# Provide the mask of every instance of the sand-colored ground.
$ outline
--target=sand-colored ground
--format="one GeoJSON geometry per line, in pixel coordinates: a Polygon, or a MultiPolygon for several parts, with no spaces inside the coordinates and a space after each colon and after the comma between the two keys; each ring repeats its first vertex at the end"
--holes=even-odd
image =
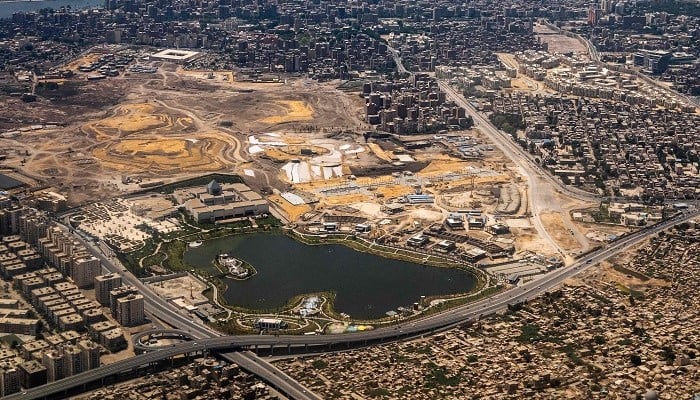
{"type": "Polygon", "coordinates": [[[322,206],[326,206],[345,205],[353,203],[357,203],[366,201],[370,200],[370,196],[363,194],[347,194],[345,195],[331,196],[322,199],[319,203],[322,206]]]}
{"type": "Polygon", "coordinates": [[[588,54],[586,46],[574,38],[571,38],[564,35],[554,34],[537,35],[544,42],[548,44],[548,51],[551,53],[565,53],[572,52],[580,54],[588,54]]]}
{"type": "MultiPolygon", "coordinates": [[[[543,84],[532,79],[523,74],[518,74],[517,78],[511,80],[511,88],[504,89],[505,92],[515,91],[513,90],[522,91],[544,91],[554,93],[554,91],[549,89],[543,84]]],[[[499,60],[506,65],[517,70],[519,65],[512,54],[504,53],[497,53],[499,60]]]]}
{"type": "Polygon", "coordinates": [[[384,186],[380,186],[376,188],[376,193],[383,195],[387,199],[393,198],[410,194],[414,193],[414,190],[410,187],[402,185],[388,185],[384,186]]]}
{"type": "Polygon", "coordinates": [[[297,136],[284,135],[284,138],[283,136],[285,142],[291,145],[299,145],[308,143],[308,138],[297,136]]]}
{"type": "Polygon", "coordinates": [[[277,115],[266,117],[260,121],[264,123],[275,124],[290,122],[313,120],[314,111],[308,104],[302,101],[292,100],[280,100],[275,102],[280,108],[279,114],[277,115]]]}
{"type": "Polygon", "coordinates": [[[192,141],[184,139],[127,139],[115,142],[97,148],[93,151],[93,155],[109,167],[122,171],[138,172],[145,171],[162,173],[187,172],[199,171],[203,172],[221,170],[225,164],[217,157],[224,147],[224,143],[214,137],[202,140],[192,141]]]}
{"type": "Polygon", "coordinates": [[[76,59],[62,67],[61,69],[66,70],[70,70],[78,73],[78,69],[81,65],[90,64],[98,61],[102,55],[100,54],[89,53],[76,59]]]}
{"type": "MultiPolygon", "coordinates": [[[[581,276],[577,276],[566,280],[564,284],[579,285],[586,284],[587,281],[595,280],[612,284],[619,285],[635,290],[645,291],[644,289],[655,286],[664,286],[668,287],[671,283],[663,280],[652,278],[646,281],[637,278],[615,269],[614,265],[624,266],[624,264],[631,260],[636,252],[633,250],[618,255],[613,262],[608,261],[604,261],[589,269],[581,276]]],[[[642,246],[635,246],[636,250],[642,246]]]]}
{"type": "Polygon", "coordinates": [[[132,103],[118,106],[112,112],[111,116],[82,126],[82,130],[88,134],[92,134],[100,144],[92,150],[92,155],[102,162],[102,166],[122,172],[136,173],[149,172],[168,174],[217,171],[222,169],[227,163],[222,159],[224,150],[230,138],[218,131],[192,132],[194,121],[192,117],[176,114],[165,113],[153,104],[145,103],[132,103]]]}
{"type": "Polygon", "coordinates": [[[425,223],[424,225],[431,223],[437,222],[441,222],[445,216],[443,212],[438,210],[434,208],[417,208],[412,210],[408,210],[409,216],[409,220],[416,221],[421,221],[425,223]]]}
{"type": "Polygon", "coordinates": [[[191,126],[193,122],[192,118],[188,117],[179,117],[175,120],[175,124],[181,127],[182,128],[187,128],[191,126]]]}
{"type": "Polygon", "coordinates": [[[206,288],[206,285],[200,281],[188,275],[180,278],[171,279],[156,283],[149,284],[149,287],[157,293],[161,297],[165,299],[172,299],[182,297],[189,303],[196,304],[209,301],[202,293],[206,288]]]}
{"type": "Polygon", "coordinates": [[[264,154],[271,159],[277,161],[282,161],[284,162],[299,158],[299,156],[287,153],[276,147],[265,148],[264,154]]]}
{"type": "Polygon", "coordinates": [[[179,66],[175,72],[179,75],[189,77],[204,79],[208,80],[223,81],[233,84],[236,80],[232,71],[206,70],[185,70],[180,67],[179,66]]]}
{"type": "MultiPolygon", "coordinates": [[[[340,177],[338,178],[331,178],[324,180],[319,180],[295,184],[295,188],[311,192],[321,190],[321,189],[337,187],[348,183],[348,177],[340,177]]],[[[353,181],[356,185],[361,186],[377,185],[379,188],[383,184],[389,184],[395,180],[392,176],[386,175],[388,176],[370,177],[358,177],[353,181]]]]}
{"type": "Polygon", "coordinates": [[[157,154],[165,156],[170,156],[181,155],[187,151],[187,142],[183,140],[178,140],[166,139],[157,141],[153,140],[128,139],[121,141],[112,147],[112,150],[124,154],[130,154],[134,156],[138,156],[142,154],[157,154]]]}
{"type": "Polygon", "coordinates": [[[550,245],[541,238],[539,236],[534,228],[511,228],[511,232],[513,233],[515,239],[516,249],[520,252],[532,252],[549,256],[558,254],[550,245]]]}
{"type": "MultiPolygon", "coordinates": [[[[44,179],[58,191],[67,195],[72,205],[107,197],[136,188],[134,184],[122,184],[120,174],[162,180],[181,178],[218,169],[240,174],[239,165],[254,172],[256,184],[277,188],[279,166],[266,159],[251,159],[241,142],[249,132],[270,132],[272,123],[262,121],[271,116],[273,122],[300,121],[285,128],[276,125],[274,130],[280,133],[290,145],[303,145],[316,140],[335,141],[327,135],[343,129],[354,134],[367,130],[363,120],[363,100],[355,95],[338,90],[336,82],[322,83],[292,78],[279,83],[233,82],[229,71],[213,71],[214,77],[209,79],[208,71],[180,71],[176,65],[163,62],[155,74],[126,74],[86,83],[84,73],[65,80],[76,83],[77,93],[59,102],[38,102],[27,104],[8,96],[0,96],[0,109],[12,111],[19,118],[0,120],[1,130],[12,130],[43,121],[63,121],[67,125],[23,133],[17,139],[2,139],[2,148],[13,151],[4,163],[39,179],[44,179]],[[155,141],[166,140],[197,140],[183,153],[181,144],[173,151],[173,144],[145,145],[144,151],[139,152],[115,143],[127,139],[155,141]],[[175,162],[182,154],[186,157],[183,166],[175,162]]],[[[69,63],[71,68],[97,60],[101,53],[97,52],[69,63]]],[[[356,135],[346,136],[352,140],[356,135]]]]}
{"type": "MultiPolygon", "coordinates": [[[[322,146],[304,145],[295,144],[297,145],[293,145],[282,147],[269,147],[265,149],[265,155],[270,158],[277,161],[284,161],[284,162],[302,158],[307,158],[309,157],[301,155],[302,149],[314,151],[313,152],[318,155],[326,154],[330,151],[322,146]]],[[[288,141],[285,137],[285,141],[288,142],[288,141]]]]}
{"type": "Polygon", "coordinates": [[[93,135],[99,141],[104,141],[115,138],[140,133],[144,134],[157,132],[168,133],[180,132],[188,130],[192,127],[194,122],[192,118],[180,115],[172,115],[160,112],[152,104],[144,103],[134,103],[117,106],[112,112],[112,115],[97,121],[88,123],[82,126],[81,129],[85,133],[93,135]]]}
{"type": "Polygon", "coordinates": [[[436,159],[432,161],[423,169],[419,172],[423,176],[427,176],[452,172],[460,172],[469,164],[464,161],[459,160],[454,158],[447,157],[447,158],[436,159]]]}
{"type": "Polygon", "coordinates": [[[125,133],[129,133],[136,132],[163,126],[168,123],[167,117],[161,114],[153,114],[154,108],[152,105],[145,103],[139,103],[137,104],[128,104],[120,106],[117,110],[114,116],[103,119],[92,125],[96,128],[101,129],[99,128],[115,129],[125,133]]]}
{"type": "Polygon", "coordinates": [[[534,90],[538,88],[538,85],[531,82],[529,80],[522,77],[514,78],[511,82],[511,86],[513,89],[517,89],[521,91],[530,91],[534,90]]]}
{"type": "Polygon", "coordinates": [[[392,159],[392,155],[389,153],[384,151],[380,146],[375,143],[368,143],[368,146],[370,149],[378,158],[388,162],[394,161],[392,159]]]}
{"type": "Polygon", "coordinates": [[[295,188],[308,191],[313,191],[325,188],[333,187],[341,185],[346,183],[346,179],[342,178],[332,178],[325,180],[319,180],[294,184],[295,188]]]}
{"type": "Polygon", "coordinates": [[[294,221],[301,217],[304,214],[312,210],[310,206],[306,204],[300,205],[294,205],[290,203],[279,195],[272,195],[268,197],[268,200],[274,203],[285,213],[288,220],[290,221],[294,221]]]}
{"type": "Polygon", "coordinates": [[[517,62],[512,54],[504,53],[496,53],[499,60],[500,61],[509,67],[518,69],[518,62],[517,62]]]}
{"type": "MultiPolygon", "coordinates": [[[[482,176],[464,177],[466,178],[434,183],[434,187],[441,190],[465,186],[484,184],[494,184],[507,183],[511,182],[511,178],[509,176],[500,174],[502,175],[486,176],[482,176]]],[[[440,174],[429,174],[429,176],[423,176],[425,177],[436,176],[440,174]]]]}
{"type": "Polygon", "coordinates": [[[564,225],[564,222],[560,213],[543,213],[539,215],[542,223],[555,241],[563,248],[569,251],[578,249],[581,247],[575,238],[564,225]]]}

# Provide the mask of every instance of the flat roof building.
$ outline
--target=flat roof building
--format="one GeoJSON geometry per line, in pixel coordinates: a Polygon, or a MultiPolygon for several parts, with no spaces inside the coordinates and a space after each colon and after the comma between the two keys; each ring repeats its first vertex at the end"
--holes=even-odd
{"type": "Polygon", "coordinates": [[[38,333],[38,328],[39,320],[37,319],[14,318],[6,317],[0,317],[0,332],[9,333],[21,334],[25,335],[34,336],[38,333]]]}
{"type": "Polygon", "coordinates": [[[31,360],[18,365],[20,385],[25,388],[28,389],[47,383],[47,371],[46,367],[36,360],[31,360]]]}
{"type": "Polygon", "coordinates": [[[100,348],[95,342],[88,340],[80,340],[77,345],[81,352],[81,356],[83,365],[87,370],[97,368],[101,366],[100,357],[100,348]]]}
{"type": "Polygon", "coordinates": [[[110,304],[110,293],[113,289],[121,286],[123,282],[120,275],[113,273],[108,274],[95,276],[94,287],[96,300],[101,304],[106,306],[110,304]]]}
{"type": "Polygon", "coordinates": [[[66,376],[64,366],[64,358],[62,354],[56,350],[52,350],[44,353],[42,359],[42,363],[46,369],[47,373],[47,381],[51,382],[62,379],[66,376]]]}
{"type": "Polygon", "coordinates": [[[284,329],[287,327],[287,323],[283,320],[271,318],[258,318],[254,323],[254,328],[262,330],[275,330],[284,329]]]}
{"type": "Polygon", "coordinates": [[[81,315],[80,315],[73,310],[71,314],[64,315],[58,318],[58,324],[60,329],[65,330],[84,330],[84,321],[81,315]]]}
{"type": "Polygon", "coordinates": [[[144,324],[144,297],[140,294],[130,294],[130,295],[116,299],[117,303],[115,319],[123,326],[134,326],[144,324]]]}
{"type": "Polygon", "coordinates": [[[0,299],[0,308],[7,309],[18,309],[19,307],[19,300],[15,299],[6,299],[2,298],[4,299],[0,299]]]}
{"type": "Polygon", "coordinates": [[[101,265],[99,259],[93,256],[88,256],[74,259],[71,271],[70,276],[79,288],[87,288],[93,286],[95,279],[99,272],[101,265]]]}
{"type": "Polygon", "coordinates": [[[178,49],[166,49],[151,55],[151,59],[172,62],[180,64],[185,64],[192,61],[198,57],[199,57],[200,53],[195,51],[190,51],[178,49]]]}
{"type": "Polygon", "coordinates": [[[0,397],[8,396],[8,395],[19,392],[20,388],[20,376],[18,368],[12,363],[2,362],[0,365],[0,397]]]}
{"type": "Polygon", "coordinates": [[[118,328],[108,330],[99,333],[99,343],[110,351],[115,352],[127,347],[127,345],[122,329],[118,328]]]}
{"type": "Polygon", "coordinates": [[[117,304],[117,299],[133,294],[137,294],[138,291],[135,286],[127,285],[125,286],[121,286],[114,289],[110,291],[110,300],[109,302],[111,314],[116,318],[118,302],[117,304]]]}
{"type": "Polygon", "coordinates": [[[33,354],[42,352],[41,351],[50,347],[49,343],[42,339],[36,340],[23,343],[21,347],[21,353],[24,358],[30,358],[33,354]]]}
{"type": "Polygon", "coordinates": [[[199,223],[212,223],[219,220],[262,214],[269,212],[269,204],[261,195],[253,191],[243,183],[226,184],[222,185],[213,180],[207,186],[186,188],[174,191],[173,196],[178,204],[182,205],[187,212],[199,223]]]}
{"type": "Polygon", "coordinates": [[[429,242],[429,238],[428,236],[421,233],[412,236],[407,240],[407,244],[411,246],[418,247],[422,246],[428,243],[429,242]]]}

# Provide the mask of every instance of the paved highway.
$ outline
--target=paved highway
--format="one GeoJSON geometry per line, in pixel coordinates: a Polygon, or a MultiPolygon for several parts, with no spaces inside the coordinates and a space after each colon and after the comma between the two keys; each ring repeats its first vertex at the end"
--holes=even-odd
{"type": "Polygon", "coordinates": [[[220,354],[223,358],[236,364],[242,368],[256,375],[270,384],[288,397],[300,400],[322,400],[322,398],[311,392],[298,382],[266,361],[249,351],[244,351],[240,352],[233,352],[220,354]]]}
{"type": "MultiPolygon", "coordinates": [[[[178,310],[159,297],[138,279],[113,261],[109,254],[105,255],[95,243],[78,235],[78,239],[99,258],[107,270],[121,275],[124,283],[135,286],[144,295],[147,312],[172,326],[187,332],[198,340],[160,349],[42,386],[7,398],[35,399],[63,393],[67,390],[181,354],[204,351],[221,351],[243,347],[254,348],[258,346],[288,348],[301,346],[312,351],[323,351],[318,346],[359,345],[365,345],[375,342],[407,338],[447,328],[504,309],[510,304],[530,299],[555,286],[589,266],[623,251],[632,245],[684,219],[697,216],[696,212],[686,214],[643,231],[627,236],[605,248],[590,254],[586,259],[550,273],[538,280],[487,299],[397,326],[360,333],[341,335],[303,336],[232,336],[224,337],[188,316],[180,314],[178,310]]],[[[529,194],[531,211],[535,217],[534,224],[539,233],[563,254],[562,250],[549,235],[537,217],[541,211],[540,204],[553,204],[551,187],[559,187],[561,191],[579,200],[598,201],[599,197],[567,187],[542,171],[521,149],[475,110],[459,93],[444,82],[439,82],[440,87],[450,98],[469,112],[475,123],[505,154],[519,165],[529,180],[529,194]]],[[[251,353],[226,353],[225,357],[254,373],[293,399],[314,400],[318,397],[273,366],[251,353]]],[[[389,48],[393,55],[400,73],[408,73],[402,63],[397,49],[389,48]]]]}
{"type": "MultiPolygon", "coordinates": [[[[122,267],[121,264],[115,261],[111,254],[105,255],[100,248],[91,240],[84,238],[80,232],[76,231],[75,237],[94,255],[99,258],[104,268],[121,276],[123,284],[134,285],[144,297],[145,309],[148,313],[156,317],[169,325],[188,332],[193,336],[199,338],[218,336],[218,332],[212,330],[195,320],[191,316],[180,314],[179,310],[160,297],[131,273],[122,267]]],[[[68,231],[68,227],[64,225],[59,224],[64,230],[68,231]]]]}
{"type": "Polygon", "coordinates": [[[590,201],[597,202],[604,198],[565,184],[545,171],[531,159],[531,156],[511,139],[507,134],[502,132],[497,128],[485,117],[480,113],[464,98],[460,92],[449,85],[446,81],[438,80],[439,87],[445,92],[448,97],[458,105],[464,108],[474,121],[475,127],[477,127],[487,135],[492,142],[503,151],[505,155],[511,159],[528,174],[539,176],[552,186],[557,188],[561,192],[572,198],[582,201],[590,201]]]}
{"type": "MultiPolygon", "coordinates": [[[[700,106],[700,100],[695,97],[684,94],[671,89],[651,76],[641,72],[635,72],[634,74],[639,78],[643,80],[647,83],[655,87],[661,91],[668,92],[685,99],[688,103],[697,107],[700,106]]],[[[543,20],[541,21],[552,29],[567,35],[572,35],[585,43],[589,56],[593,62],[597,63],[604,67],[606,63],[601,61],[599,52],[594,44],[587,38],[575,33],[561,29],[547,20],[543,20]]]]}
{"type": "MultiPolygon", "coordinates": [[[[546,172],[542,171],[517,144],[513,142],[511,138],[505,136],[487,119],[480,114],[459,92],[444,81],[437,81],[440,87],[452,101],[464,108],[473,119],[475,126],[482,132],[510,159],[519,167],[522,173],[528,180],[527,197],[529,209],[532,216],[532,222],[540,237],[548,242],[551,248],[559,252],[562,256],[566,255],[565,251],[548,233],[541,221],[540,216],[542,212],[562,213],[561,202],[557,193],[564,192],[571,197],[584,201],[599,201],[599,197],[583,192],[575,191],[559,182],[546,172]]],[[[584,241],[582,245],[588,243],[584,241]]]]}
{"type": "Polygon", "coordinates": [[[399,51],[390,46],[387,45],[387,49],[391,52],[394,59],[395,63],[396,64],[398,73],[402,75],[405,74],[410,74],[410,72],[404,67],[399,51]]]}
{"type": "MultiPolygon", "coordinates": [[[[311,346],[313,351],[320,351],[319,346],[360,345],[381,341],[407,338],[447,328],[504,309],[507,305],[530,299],[555,286],[589,266],[615,255],[647,237],[683,220],[698,216],[698,211],[682,215],[653,227],[622,238],[605,248],[592,253],[584,260],[552,272],[539,279],[484,300],[396,326],[356,334],[312,336],[232,336],[224,337],[184,315],[154,293],[133,275],[119,267],[92,242],[79,236],[79,240],[99,258],[107,270],[120,274],[124,283],[134,285],[143,293],[148,312],[172,326],[188,332],[198,339],[138,356],[39,387],[7,398],[40,398],[64,392],[69,389],[177,355],[192,352],[262,346],[271,347],[311,346]]],[[[532,213],[536,216],[542,211],[537,204],[552,204],[551,188],[556,187],[572,197],[586,201],[598,201],[598,197],[584,192],[573,190],[540,170],[527,154],[475,110],[459,93],[444,82],[438,81],[440,86],[450,98],[469,112],[475,123],[505,154],[519,165],[528,178],[532,213]]],[[[313,399],[317,397],[271,365],[250,354],[229,353],[228,356],[238,360],[271,384],[295,399],[313,399]]],[[[539,233],[561,251],[543,227],[539,219],[535,217],[535,225],[539,233]]],[[[400,73],[406,73],[397,50],[390,48],[400,73]]]]}
{"type": "MultiPolygon", "coordinates": [[[[545,239],[553,249],[566,258],[566,252],[549,234],[542,223],[540,216],[542,212],[563,213],[560,200],[556,193],[563,193],[574,199],[587,202],[599,202],[603,198],[564,184],[537,165],[524,150],[501,132],[486,118],[479,113],[461,94],[446,82],[438,80],[439,87],[446,93],[447,97],[466,110],[473,120],[475,125],[509,158],[521,169],[522,173],[528,180],[528,199],[533,225],[541,238],[545,239]]],[[[573,234],[584,250],[588,250],[588,242],[576,228],[569,225],[567,220],[563,218],[563,222],[573,234]]],[[[399,73],[409,73],[403,65],[399,52],[391,47],[387,47],[393,57],[399,73]]]]}
{"type": "MultiPolygon", "coordinates": [[[[146,312],[164,322],[183,331],[198,339],[210,338],[220,336],[220,333],[213,330],[202,324],[189,315],[180,314],[179,310],[163,299],[127,270],[122,267],[111,258],[109,254],[104,254],[98,246],[79,233],[75,235],[81,243],[100,259],[104,268],[111,272],[121,275],[123,283],[135,286],[144,297],[144,307],[146,312]]],[[[315,395],[298,383],[290,379],[285,380],[278,378],[284,375],[282,371],[267,363],[250,364],[250,360],[247,365],[255,365],[255,371],[250,371],[288,395],[291,399],[302,400],[315,400],[315,395]]],[[[64,225],[60,225],[65,230],[69,229],[64,225]]],[[[73,380],[72,377],[64,380],[73,380]]],[[[245,370],[247,368],[241,365],[245,370]]]]}
{"type": "MultiPolygon", "coordinates": [[[[536,175],[543,176],[550,184],[571,197],[583,201],[600,201],[602,197],[584,191],[564,184],[544,171],[541,167],[532,161],[529,154],[501,132],[486,118],[481,115],[470,103],[465,100],[461,93],[452,87],[445,81],[438,80],[439,87],[445,92],[448,97],[458,105],[464,108],[474,121],[475,126],[480,128],[494,143],[528,175],[536,175]]],[[[403,64],[399,51],[390,46],[386,46],[393,57],[399,74],[412,74],[403,64]]]]}
{"type": "MultiPolygon", "coordinates": [[[[22,399],[35,399],[63,393],[70,389],[178,355],[203,351],[218,351],[222,352],[243,347],[252,349],[258,347],[265,349],[271,347],[282,349],[294,347],[309,352],[317,352],[403,339],[417,336],[441,330],[503,310],[509,305],[531,299],[555,287],[565,280],[598,263],[628,249],[646,238],[654,235],[678,223],[700,216],[700,211],[694,210],[680,214],[673,218],[648,228],[623,237],[604,248],[590,253],[582,260],[549,273],[539,279],[501,293],[492,297],[413,321],[408,321],[398,326],[382,328],[361,333],[309,336],[251,336],[228,336],[214,337],[187,342],[133,357],[20,393],[6,397],[7,400],[22,399]]],[[[267,362],[260,367],[275,375],[269,367],[267,362]]],[[[288,390],[293,394],[295,385],[290,380],[288,390]]],[[[285,381],[283,377],[272,384],[275,385],[285,381]]],[[[312,397],[298,397],[303,399],[312,397]]],[[[268,374],[262,371],[263,376],[268,374]]]]}

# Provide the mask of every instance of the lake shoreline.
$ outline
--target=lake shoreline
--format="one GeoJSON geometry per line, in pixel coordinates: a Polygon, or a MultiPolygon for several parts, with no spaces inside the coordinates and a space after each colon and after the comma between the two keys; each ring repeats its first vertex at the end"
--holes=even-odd
{"type": "MultiPolygon", "coordinates": [[[[396,282],[381,276],[387,270],[392,270],[411,287],[415,296],[408,300],[406,296],[397,295],[401,300],[395,299],[380,301],[375,298],[376,305],[372,301],[362,313],[355,307],[353,312],[347,312],[354,318],[366,320],[380,320],[386,318],[384,311],[394,310],[398,301],[403,306],[410,306],[423,298],[438,298],[449,299],[455,297],[467,296],[484,288],[485,280],[477,270],[452,262],[432,263],[418,263],[413,260],[406,260],[405,256],[389,257],[386,252],[377,254],[375,250],[364,245],[356,239],[351,239],[355,235],[342,235],[332,238],[307,235],[300,236],[298,232],[288,232],[276,230],[272,232],[234,234],[205,240],[203,247],[185,250],[182,255],[183,261],[196,269],[203,268],[201,262],[193,262],[193,253],[200,253],[213,245],[213,252],[232,252],[229,247],[254,236],[253,247],[269,240],[276,241],[280,248],[278,252],[285,248],[308,253],[309,258],[320,264],[312,267],[316,274],[337,274],[344,279],[349,280],[355,289],[362,292],[364,288],[358,286],[353,281],[355,271],[363,279],[367,279],[367,285],[372,286],[374,279],[364,266],[354,266],[345,259],[346,268],[355,268],[352,274],[339,274],[336,267],[322,264],[334,264],[319,257],[318,250],[302,250],[297,246],[320,245],[330,246],[326,252],[338,251],[338,257],[358,258],[375,265],[389,266],[380,270],[372,270],[389,287],[396,282]],[[421,295],[421,288],[417,286],[406,269],[415,272],[427,282],[429,289],[438,293],[427,293],[421,295]],[[446,283],[441,282],[446,289],[443,294],[439,288],[441,284],[433,282],[442,275],[449,276],[446,283]],[[464,285],[459,290],[449,282],[452,278],[464,285]],[[278,237],[282,237],[298,245],[286,243],[278,237]],[[345,251],[339,250],[331,246],[341,246],[345,251]]],[[[225,279],[220,279],[227,289],[220,293],[221,300],[237,311],[245,310],[251,313],[280,312],[288,308],[290,300],[301,295],[322,291],[335,292],[328,287],[308,287],[303,290],[297,281],[298,290],[282,300],[280,296],[274,296],[274,301],[266,297],[258,295],[259,302],[243,301],[230,295],[231,287],[237,283],[225,279]]],[[[274,274],[277,279],[277,273],[284,273],[290,260],[279,259],[276,263],[286,265],[265,266],[278,271],[269,273],[274,274]]],[[[341,295],[335,313],[346,312],[349,295],[345,292],[345,296],[341,295]]],[[[283,275],[276,281],[267,276],[266,282],[270,284],[269,290],[277,290],[276,286],[286,286],[283,275]]],[[[252,265],[256,263],[244,260],[252,265]]],[[[342,293],[344,289],[337,289],[342,293]]],[[[240,287],[235,292],[240,292],[240,287]]]]}

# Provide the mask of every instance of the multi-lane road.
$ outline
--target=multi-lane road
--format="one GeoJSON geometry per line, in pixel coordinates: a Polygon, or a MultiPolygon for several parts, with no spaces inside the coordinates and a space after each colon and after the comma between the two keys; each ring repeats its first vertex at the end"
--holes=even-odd
{"type": "MultiPolygon", "coordinates": [[[[195,337],[194,341],[178,344],[111,364],[11,396],[6,399],[30,399],[57,396],[71,389],[95,382],[105,378],[136,369],[179,355],[199,352],[216,351],[267,381],[292,399],[315,400],[319,398],[278,369],[251,353],[231,350],[269,348],[301,352],[317,352],[378,343],[409,338],[442,330],[503,310],[510,304],[521,302],[535,297],[590,266],[604,260],[677,223],[700,215],[697,211],[681,214],[672,219],[624,237],[604,248],[591,253],[583,259],[563,268],[553,271],[537,280],[480,301],[398,325],[354,334],[307,336],[223,336],[205,326],[187,314],[182,314],[112,259],[111,254],[104,254],[96,243],[78,235],[78,239],[99,258],[106,270],[120,274],[124,283],[135,286],[144,295],[147,312],[158,319],[195,337]]],[[[557,211],[555,193],[560,193],[581,201],[600,201],[600,197],[566,186],[541,170],[521,148],[497,129],[457,92],[445,82],[439,81],[439,85],[449,98],[467,110],[476,124],[507,157],[513,160],[527,177],[531,212],[534,225],[542,237],[551,243],[555,249],[562,250],[548,234],[538,217],[542,211],[557,211]]],[[[394,55],[399,72],[406,73],[397,50],[390,48],[390,52],[394,55]]]]}
{"type": "MultiPolygon", "coordinates": [[[[110,254],[104,254],[96,243],[79,235],[78,239],[99,258],[106,270],[122,275],[123,282],[134,286],[144,295],[147,312],[158,319],[191,335],[195,341],[174,345],[108,365],[8,397],[6,399],[31,399],[59,395],[73,388],[92,383],[113,375],[134,370],[168,358],[187,353],[214,351],[223,353],[224,357],[257,375],[293,399],[314,400],[318,397],[278,369],[249,352],[226,352],[230,350],[261,347],[315,352],[327,350],[337,350],[339,346],[350,347],[403,339],[441,330],[502,310],[511,304],[528,300],[558,285],[564,280],[597,263],[625,250],[645,238],[684,220],[699,216],[698,211],[678,215],[673,219],[622,238],[602,249],[591,253],[584,259],[550,273],[537,280],[477,302],[395,326],[354,334],[310,336],[223,336],[205,326],[189,315],[181,313],[113,260],[110,254]]],[[[563,254],[562,250],[550,236],[539,219],[539,214],[544,211],[556,211],[556,193],[561,193],[581,201],[600,201],[600,197],[566,186],[541,170],[521,148],[497,129],[457,92],[445,82],[439,81],[440,88],[456,103],[467,110],[476,124],[507,157],[513,160],[528,178],[528,194],[534,226],[542,237],[563,254]]],[[[410,73],[404,68],[398,50],[389,48],[393,55],[400,73],[410,73]]]]}
{"type": "MultiPolygon", "coordinates": [[[[182,314],[176,308],[160,297],[132,274],[122,267],[120,263],[113,258],[112,254],[105,254],[100,247],[93,241],[84,237],[79,232],[74,235],[93,255],[99,258],[103,266],[107,271],[115,273],[121,276],[123,284],[128,285],[133,285],[144,297],[145,308],[146,312],[171,326],[176,327],[187,332],[193,336],[199,338],[218,336],[219,333],[194,320],[192,316],[182,314]]],[[[59,224],[64,230],[68,231],[69,227],[59,224]]]]}
{"type": "MultiPolygon", "coordinates": [[[[438,84],[441,90],[445,92],[448,98],[467,111],[474,121],[474,125],[482,132],[510,159],[519,167],[522,173],[528,179],[528,199],[530,211],[533,217],[532,222],[540,237],[548,242],[551,247],[566,258],[566,252],[550,235],[544,227],[540,217],[542,212],[563,213],[559,198],[558,193],[564,194],[573,199],[586,202],[599,202],[602,197],[565,185],[541,169],[524,150],[501,132],[486,118],[477,111],[459,92],[444,81],[438,80],[438,84]]],[[[399,73],[404,74],[410,74],[404,66],[398,50],[388,46],[388,49],[393,57],[399,73]]],[[[567,227],[573,232],[576,239],[585,249],[588,242],[574,227],[567,227]]]]}
{"type": "MultiPolygon", "coordinates": [[[[451,100],[455,102],[458,106],[463,107],[472,118],[475,126],[489,138],[491,142],[495,145],[511,160],[520,168],[522,175],[526,177],[528,182],[527,195],[529,210],[532,216],[532,223],[541,238],[547,241],[552,248],[565,256],[565,251],[551,236],[542,223],[541,216],[542,212],[560,213],[564,212],[562,208],[559,193],[565,194],[569,197],[582,201],[600,201],[600,197],[585,192],[572,189],[567,187],[545,172],[515,143],[509,138],[504,136],[490,121],[479,113],[459,92],[444,81],[438,81],[439,86],[451,100]]],[[[584,240],[582,244],[588,243],[584,240]]]]}
{"type": "MultiPolygon", "coordinates": [[[[189,314],[181,314],[179,310],[163,299],[132,274],[126,270],[112,257],[111,253],[105,254],[99,246],[79,233],[75,235],[81,243],[87,247],[95,256],[99,258],[104,268],[108,271],[121,275],[123,283],[135,286],[144,297],[144,308],[148,314],[169,325],[186,332],[191,336],[200,339],[222,336],[219,332],[214,331],[195,319],[189,314]]],[[[254,366],[255,370],[250,372],[254,373],[291,398],[298,400],[315,400],[314,394],[297,382],[290,379],[274,366],[268,363],[251,363],[250,356],[246,356],[247,366],[254,366]]],[[[65,225],[60,225],[63,229],[68,230],[65,225]]],[[[240,366],[246,369],[245,365],[240,366]]]]}
{"type": "MultiPolygon", "coordinates": [[[[536,280],[486,299],[449,310],[445,312],[406,322],[400,325],[358,333],[310,336],[294,336],[290,335],[276,336],[222,336],[199,339],[163,348],[89,371],[17,394],[5,397],[7,400],[22,399],[33,399],[59,395],[72,389],[145,366],[182,354],[206,351],[225,352],[242,348],[252,349],[259,348],[266,349],[275,348],[281,350],[294,348],[295,352],[318,352],[372,344],[414,337],[446,329],[505,309],[508,305],[529,300],[555,287],[564,281],[589,267],[609,258],[678,223],[700,216],[700,210],[682,212],[669,220],[625,236],[603,248],[590,253],[580,261],[551,272],[536,280]]],[[[234,358],[251,368],[254,364],[256,373],[276,387],[282,387],[291,398],[315,400],[316,396],[268,363],[260,361],[250,354],[234,358]]]]}
{"type": "Polygon", "coordinates": [[[293,399],[302,400],[321,400],[322,398],[311,392],[297,381],[253,353],[249,351],[237,351],[239,352],[222,353],[221,357],[238,365],[242,368],[252,373],[271,384],[275,387],[281,389],[286,396],[293,399]]]}

